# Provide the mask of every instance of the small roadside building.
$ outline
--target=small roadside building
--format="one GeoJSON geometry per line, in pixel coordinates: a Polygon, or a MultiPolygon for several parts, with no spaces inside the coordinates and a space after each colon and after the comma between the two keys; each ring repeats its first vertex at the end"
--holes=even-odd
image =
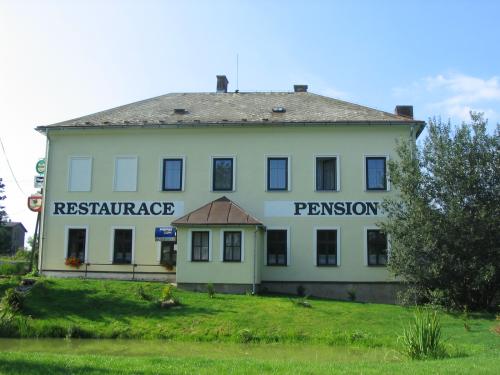
{"type": "Polygon", "coordinates": [[[6,222],[1,224],[2,228],[5,232],[5,239],[3,248],[0,251],[2,254],[11,255],[15,255],[16,251],[21,248],[24,248],[25,238],[25,234],[27,231],[23,224],[20,222],[6,222]]]}
{"type": "Polygon", "coordinates": [[[45,275],[167,280],[177,282],[179,287],[197,290],[212,282],[221,291],[242,292],[262,289],[273,292],[295,293],[299,287],[308,294],[342,299],[348,296],[347,290],[355,290],[358,300],[392,302],[398,283],[387,272],[386,266],[390,253],[389,239],[376,225],[385,218],[380,206],[383,199],[398,194],[391,186],[386,162],[395,156],[396,141],[415,142],[426,123],[414,119],[412,106],[397,106],[393,114],[308,92],[306,85],[295,85],[292,92],[229,92],[227,77],[218,75],[217,92],[169,94],[60,123],[36,127],[47,137],[46,171],[40,264],[40,270],[45,275]]]}

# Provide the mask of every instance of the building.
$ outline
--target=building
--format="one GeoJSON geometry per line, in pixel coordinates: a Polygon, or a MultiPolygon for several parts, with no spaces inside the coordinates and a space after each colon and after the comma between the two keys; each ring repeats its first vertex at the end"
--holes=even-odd
{"type": "Polygon", "coordinates": [[[2,223],[2,229],[5,229],[6,236],[5,237],[4,248],[0,249],[3,254],[11,255],[15,255],[16,251],[21,248],[24,248],[26,228],[24,226],[21,222],[9,222],[2,223]]]}
{"type": "Polygon", "coordinates": [[[217,92],[169,94],[56,124],[37,127],[47,138],[47,160],[40,265],[43,274],[56,276],[83,275],[90,277],[132,278],[170,280],[187,289],[204,289],[208,282],[220,290],[239,292],[261,289],[277,292],[296,293],[297,288],[304,288],[307,294],[346,299],[348,290],[354,289],[359,300],[392,301],[397,284],[386,271],[388,240],[376,225],[384,218],[380,206],[381,200],[395,194],[387,177],[387,160],[395,156],[396,139],[414,143],[426,123],[414,120],[412,106],[398,106],[393,114],[310,93],[305,85],[294,85],[294,92],[230,93],[226,76],[217,76],[217,92]],[[78,267],[66,265],[69,256],[84,263],[78,267]]]}

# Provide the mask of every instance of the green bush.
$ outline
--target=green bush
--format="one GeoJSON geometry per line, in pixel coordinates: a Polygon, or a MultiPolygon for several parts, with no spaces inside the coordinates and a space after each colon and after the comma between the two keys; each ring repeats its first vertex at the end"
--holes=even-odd
{"type": "Polygon", "coordinates": [[[31,256],[31,252],[23,248],[19,248],[13,257],[14,260],[19,260],[30,261],[31,256]]]}
{"type": "Polygon", "coordinates": [[[13,262],[11,263],[4,263],[0,264],[0,275],[18,275],[25,274],[27,270],[27,264],[24,262],[13,262]]]}
{"type": "Polygon", "coordinates": [[[215,296],[215,289],[213,284],[212,283],[208,283],[206,286],[207,291],[209,298],[214,298],[215,296]]]}
{"type": "Polygon", "coordinates": [[[25,298],[24,294],[18,291],[14,288],[8,288],[4,294],[4,295],[0,301],[0,308],[2,311],[17,312],[23,309],[24,302],[24,298],[25,298]]]}
{"type": "Polygon", "coordinates": [[[163,289],[161,295],[161,301],[166,301],[174,299],[174,293],[175,287],[171,284],[167,284],[163,289]]]}
{"type": "Polygon", "coordinates": [[[405,329],[401,338],[404,353],[412,359],[425,359],[430,358],[432,359],[444,357],[445,353],[444,349],[441,343],[441,324],[437,311],[423,310],[417,309],[412,320],[407,328],[405,329]]]}

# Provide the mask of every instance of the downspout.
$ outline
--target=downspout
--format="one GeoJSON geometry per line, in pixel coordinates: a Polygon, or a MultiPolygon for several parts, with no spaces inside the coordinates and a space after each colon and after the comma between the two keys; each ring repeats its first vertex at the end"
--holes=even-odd
{"type": "Polygon", "coordinates": [[[45,165],[45,172],[44,177],[45,175],[44,182],[42,192],[43,192],[42,197],[42,209],[40,227],[39,231],[38,252],[39,250],[38,269],[40,276],[42,273],[42,266],[43,262],[42,260],[44,251],[43,250],[44,245],[45,231],[45,220],[46,208],[47,184],[49,168],[49,153],[50,143],[49,132],[47,128],[46,135],[46,142],[45,165]]]}

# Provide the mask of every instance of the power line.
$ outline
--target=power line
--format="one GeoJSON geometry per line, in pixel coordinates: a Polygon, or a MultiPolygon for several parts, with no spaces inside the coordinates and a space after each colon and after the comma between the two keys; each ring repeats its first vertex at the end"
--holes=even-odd
{"type": "Polygon", "coordinates": [[[18,188],[22,193],[23,195],[27,195],[26,194],[21,187],[14,173],[10,163],[3,143],[1,137],[0,138],[0,142],[2,150],[6,160],[8,166],[12,176],[18,188]]]}

